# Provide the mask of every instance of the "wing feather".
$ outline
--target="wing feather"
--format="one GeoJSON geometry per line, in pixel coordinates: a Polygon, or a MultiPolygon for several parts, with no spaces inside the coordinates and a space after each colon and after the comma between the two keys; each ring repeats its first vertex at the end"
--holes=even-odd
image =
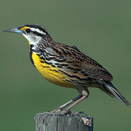
{"type": "Polygon", "coordinates": [[[56,59],[53,59],[57,62],[58,68],[63,71],[67,71],[69,74],[76,75],[79,77],[84,78],[82,79],[90,78],[103,80],[110,81],[113,79],[112,75],[101,65],[97,62],[91,58],[82,53],[76,46],[75,49],[73,45],[73,47],[71,47],[64,44],[56,43],[54,44],[55,45],[48,47],[52,49],[50,49],[50,53],[55,54],[56,57],[53,57],[56,59]],[[58,60],[61,59],[61,61],[58,60]]]}

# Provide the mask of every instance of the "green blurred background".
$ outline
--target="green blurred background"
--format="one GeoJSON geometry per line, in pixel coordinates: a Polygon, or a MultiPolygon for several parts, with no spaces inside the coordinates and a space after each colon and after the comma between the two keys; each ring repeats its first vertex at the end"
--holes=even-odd
{"type": "MultiPolygon", "coordinates": [[[[34,117],[36,113],[52,110],[72,98],[78,94],[75,90],[71,89],[62,88],[52,84],[42,78],[42,77],[32,65],[29,58],[29,47],[27,42],[24,37],[14,34],[1,32],[4,30],[9,28],[21,26],[25,24],[39,24],[44,26],[49,32],[54,40],[70,45],[75,45],[83,52],[99,62],[113,74],[114,78],[114,84],[127,99],[131,102],[131,0],[39,0],[35,1],[29,0],[24,0],[20,1],[16,0],[0,0],[0,21],[1,19],[0,29],[0,68],[0,131],[6,131],[10,130],[17,131],[31,131],[35,130],[35,126],[34,117]]],[[[131,108],[125,107],[116,100],[108,96],[98,89],[90,89],[90,94],[89,98],[74,108],[74,111],[82,111],[94,117],[94,129],[97,131],[131,131],[131,108]]]]}

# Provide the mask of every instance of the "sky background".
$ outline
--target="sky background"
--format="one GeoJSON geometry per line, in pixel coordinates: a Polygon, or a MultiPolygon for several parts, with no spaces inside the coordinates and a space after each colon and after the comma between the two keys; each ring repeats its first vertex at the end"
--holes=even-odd
{"type": "MultiPolygon", "coordinates": [[[[24,0],[20,1],[16,0],[1,0],[0,5],[0,39],[0,111],[0,131],[7,131],[11,130],[16,131],[31,131],[35,130],[35,125],[34,116],[38,113],[46,111],[53,110],[74,97],[78,95],[77,91],[60,87],[46,81],[33,66],[29,58],[29,47],[27,41],[25,38],[17,34],[1,32],[9,28],[18,27],[27,24],[39,24],[45,27],[51,35],[54,40],[71,46],[74,45],[78,47],[82,52],[96,60],[112,73],[114,78],[113,83],[118,90],[131,102],[131,29],[131,0],[39,0],[35,1],[29,0],[24,0]]],[[[82,102],[72,110],[75,111],[82,111],[94,117],[94,131],[131,131],[131,108],[126,107],[117,101],[117,100],[110,97],[98,89],[90,89],[90,94],[89,98],[82,102]]]]}

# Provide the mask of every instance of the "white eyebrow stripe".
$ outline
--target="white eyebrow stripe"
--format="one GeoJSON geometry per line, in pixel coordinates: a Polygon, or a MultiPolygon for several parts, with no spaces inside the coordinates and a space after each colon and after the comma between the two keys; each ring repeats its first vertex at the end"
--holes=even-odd
{"type": "Polygon", "coordinates": [[[41,34],[47,35],[46,34],[46,33],[36,28],[31,28],[32,31],[35,31],[41,34]]]}

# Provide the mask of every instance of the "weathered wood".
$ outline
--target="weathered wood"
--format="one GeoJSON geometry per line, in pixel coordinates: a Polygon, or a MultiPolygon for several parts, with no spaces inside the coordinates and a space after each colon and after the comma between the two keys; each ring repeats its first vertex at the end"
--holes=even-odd
{"type": "Polygon", "coordinates": [[[91,117],[87,117],[87,115],[78,113],[72,113],[65,115],[57,114],[53,114],[49,112],[44,112],[46,113],[40,113],[35,116],[36,126],[36,131],[93,131],[93,118],[91,117]]]}

